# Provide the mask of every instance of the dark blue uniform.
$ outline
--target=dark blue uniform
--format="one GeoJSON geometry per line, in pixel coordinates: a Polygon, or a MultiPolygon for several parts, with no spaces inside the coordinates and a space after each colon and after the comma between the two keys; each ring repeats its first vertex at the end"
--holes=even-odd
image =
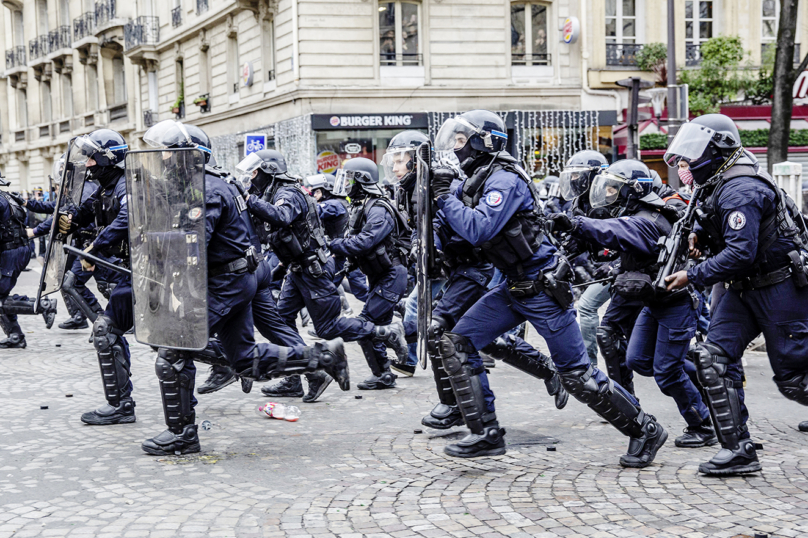
{"type": "MultiPolygon", "coordinates": [[[[16,221],[15,216],[24,217],[24,210],[20,211],[20,206],[14,201],[7,198],[5,193],[0,193],[0,222],[4,228],[0,237],[0,303],[5,302],[15,285],[19,275],[27,265],[30,258],[30,252],[25,234],[24,223],[16,221]],[[12,210],[12,204],[16,205],[18,209],[12,210]]],[[[8,337],[15,335],[24,341],[23,334],[17,320],[17,315],[0,311],[0,326],[8,337]]],[[[15,296],[15,299],[29,301],[28,296],[15,296]]]]}
{"type": "MultiPolygon", "coordinates": [[[[330,198],[318,202],[318,212],[320,219],[324,226],[328,235],[333,239],[339,238],[343,237],[348,218],[347,210],[345,204],[339,199],[330,198]],[[332,223],[338,228],[342,228],[342,230],[336,230],[333,234],[331,228],[332,223]]],[[[335,275],[343,269],[346,259],[344,256],[334,255],[335,269],[335,273],[334,284],[339,286],[343,278],[347,278],[350,287],[350,291],[359,300],[363,302],[367,301],[368,291],[367,280],[365,276],[359,269],[355,268],[346,275],[341,274],[335,275]]]]}
{"type": "MultiPolygon", "coordinates": [[[[689,426],[696,427],[709,417],[709,412],[691,378],[685,371],[686,365],[693,365],[685,360],[691,340],[695,334],[698,317],[698,311],[689,291],[680,291],[677,297],[653,301],[642,308],[629,340],[626,356],[628,369],[647,377],[653,376],[662,392],[675,400],[679,410],[689,426]]],[[[650,264],[656,261],[658,240],[661,236],[660,228],[642,212],[638,215],[602,220],[574,216],[575,227],[574,236],[594,244],[628,254],[634,259],[650,264]]],[[[660,213],[655,213],[656,218],[663,219],[660,213]]]]}

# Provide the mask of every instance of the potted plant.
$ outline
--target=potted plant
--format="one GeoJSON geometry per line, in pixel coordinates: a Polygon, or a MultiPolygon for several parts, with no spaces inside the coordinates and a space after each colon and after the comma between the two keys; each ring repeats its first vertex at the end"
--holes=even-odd
{"type": "Polygon", "coordinates": [[[193,104],[194,104],[202,108],[206,107],[208,103],[209,95],[210,94],[204,94],[194,99],[193,104]]]}
{"type": "Polygon", "coordinates": [[[178,115],[182,112],[182,107],[184,103],[184,84],[180,84],[180,91],[175,101],[171,106],[171,110],[173,114],[178,115]]]}

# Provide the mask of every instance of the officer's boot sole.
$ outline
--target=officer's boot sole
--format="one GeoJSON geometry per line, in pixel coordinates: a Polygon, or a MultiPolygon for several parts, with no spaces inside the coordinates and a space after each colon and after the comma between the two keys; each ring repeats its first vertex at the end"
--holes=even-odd
{"type": "Polygon", "coordinates": [[[91,425],[110,425],[121,424],[136,423],[136,415],[121,415],[115,414],[108,416],[100,416],[92,412],[86,412],[81,417],[81,421],[86,424],[91,425]]]}
{"type": "Polygon", "coordinates": [[[161,456],[182,455],[201,452],[201,447],[200,442],[198,441],[182,447],[176,450],[168,450],[154,443],[152,439],[148,439],[140,445],[143,451],[150,455],[161,456]]]}
{"type": "Polygon", "coordinates": [[[444,449],[444,453],[450,456],[469,459],[472,458],[494,456],[504,455],[507,451],[506,447],[496,447],[479,451],[473,453],[463,452],[457,452],[451,449],[452,445],[447,445],[444,449]]]}
{"type": "Polygon", "coordinates": [[[427,427],[439,430],[445,430],[450,429],[455,426],[460,426],[464,424],[462,416],[459,412],[453,413],[447,417],[443,418],[434,417],[431,413],[422,418],[421,424],[427,427]]]}
{"type": "Polygon", "coordinates": [[[709,462],[701,464],[698,469],[700,473],[710,476],[727,476],[761,471],[762,469],[761,465],[759,461],[753,461],[746,464],[738,465],[720,468],[713,467],[709,462]]]}
{"type": "Polygon", "coordinates": [[[201,386],[197,388],[197,394],[207,394],[211,393],[216,392],[228,386],[236,381],[236,377],[237,376],[233,375],[227,379],[223,382],[218,384],[206,383],[201,386]]]}
{"type": "Polygon", "coordinates": [[[569,395],[567,391],[562,386],[559,391],[555,396],[554,394],[554,399],[555,407],[559,410],[563,409],[567,404],[569,399],[569,395]]]}
{"type": "Polygon", "coordinates": [[[646,462],[638,459],[631,459],[625,455],[620,457],[620,465],[629,468],[644,468],[650,465],[654,461],[656,454],[660,448],[664,445],[668,438],[668,432],[663,427],[661,434],[655,439],[649,453],[650,457],[646,462]]]}
{"type": "Polygon", "coordinates": [[[681,437],[675,439],[674,443],[676,447],[683,448],[696,448],[712,446],[718,443],[717,437],[714,435],[711,437],[709,437],[702,441],[685,440],[683,441],[681,437]]]}
{"type": "MultiPolygon", "coordinates": [[[[321,383],[313,393],[310,391],[304,395],[302,401],[305,403],[312,403],[316,402],[318,398],[322,395],[333,380],[333,378],[327,375],[325,375],[321,383]]],[[[311,390],[311,385],[309,385],[309,386],[311,390]]]]}

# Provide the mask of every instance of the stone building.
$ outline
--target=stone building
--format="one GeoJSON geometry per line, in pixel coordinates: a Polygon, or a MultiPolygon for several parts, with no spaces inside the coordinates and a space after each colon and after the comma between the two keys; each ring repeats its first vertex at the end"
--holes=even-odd
{"type": "MultiPolygon", "coordinates": [[[[204,128],[211,137],[218,162],[229,169],[245,154],[245,133],[266,134],[265,144],[284,150],[295,173],[329,170],[351,155],[366,155],[379,161],[391,135],[406,127],[434,133],[448,113],[483,107],[502,113],[511,136],[511,149],[536,176],[554,171],[572,151],[588,146],[612,153],[612,130],[626,105],[626,95],[613,82],[633,75],[652,80],[655,74],[637,70],[635,54],[646,42],[666,42],[666,0],[165,0],[1,0],[0,25],[6,63],[0,75],[0,164],[15,189],[28,189],[45,184],[53,157],[64,151],[70,138],[104,125],[122,132],[133,148],[144,146],[140,138],[147,127],[162,119],[179,118],[204,128]]],[[[676,0],[678,63],[682,70],[699,62],[699,43],[716,34],[740,35],[754,65],[760,63],[762,47],[770,46],[776,34],[778,2],[774,0],[676,0]]],[[[802,7],[796,41],[808,31],[802,7]]]]}

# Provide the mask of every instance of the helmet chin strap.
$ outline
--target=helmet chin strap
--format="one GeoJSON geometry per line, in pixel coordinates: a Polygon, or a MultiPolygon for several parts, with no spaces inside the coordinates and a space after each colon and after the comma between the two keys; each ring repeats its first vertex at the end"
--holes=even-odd
{"type": "Polygon", "coordinates": [[[743,147],[738,147],[735,151],[714,174],[701,184],[704,186],[709,185],[714,182],[727,170],[732,166],[740,159],[743,154],[743,147]]]}

